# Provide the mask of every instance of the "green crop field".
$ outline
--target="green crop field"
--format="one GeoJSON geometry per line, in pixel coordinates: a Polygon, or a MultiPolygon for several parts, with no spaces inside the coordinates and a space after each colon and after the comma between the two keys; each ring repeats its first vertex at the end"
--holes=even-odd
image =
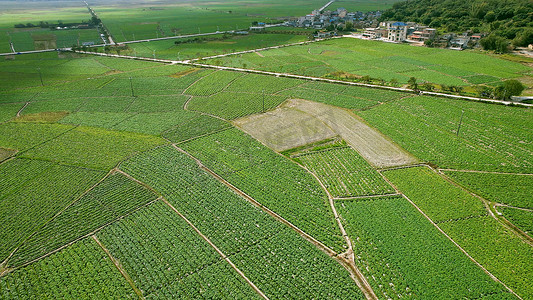
{"type": "Polygon", "coordinates": [[[420,81],[443,85],[465,86],[474,84],[496,82],[504,79],[521,77],[530,72],[530,68],[522,64],[472,52],[458,52],[449,50],[420,47],[416,47],[348,38],[344,38],[260,52],[263,58],[254,53],[208,60],[208,63],[237,67],[246,67],[261,70],[321,77],[325,77],[338,72],[362,76],[368,75],[373,78],[389,81],[395,79],[401,83],[406,83],[410,77],[415,77],[420,81]]]}
{"type": "Polygon", "coordinates": [[[332,148],[334,149],[307,153],[294,158],[315,173],[324,184],[327,190],[335,197],[340,197],[363,196],[394,193],[395,191],[357,152],[350,148],[332,148]]]}
{"type": "MultiPolygon", "coordinates": [[[[66,51],[0,56],[0,299],[533,299],[533,210],[533,117],[531,107],[477,102],[315,80],[307,78],[220,68],[226,66],[350,80],[362,75],[405,83],[411,76],[440,85],[462,86],[470,93],[473,85],[494,86],[511,77],[527,82],[532,70],[524,58],[483,54],[475,51],[453,51],[342,38],[206,60],[197,63],[153,61],[154,53],[157,59],[183,60],[308,40],[315,29],[272,27],[262,33],[230,34],[135,43],[97,55],[66,51]],[[137,59],[116,57],[118,52],[137,59]]],[[[125,3],[96,0],[88,2],[117,42],[141,39],[249,28],[252,22],[281,22],[310,13],[328,2],[299,0],[173,1],[136,0],[125,3]]],[[[13,25],[87,21],[92,16],[83,2],[54,0],[28,2],[0,1],[0,52],[10,52],[10,40],[17,51],[53,45],[59,47],[100,39],[100,32],[87,29],[51,30],[39,27],[17,28],[13,25]]],[[[335,0],[328,9],[344,7],[350,11],[382,10],[392,6],[395,0],[335,0]]]]}

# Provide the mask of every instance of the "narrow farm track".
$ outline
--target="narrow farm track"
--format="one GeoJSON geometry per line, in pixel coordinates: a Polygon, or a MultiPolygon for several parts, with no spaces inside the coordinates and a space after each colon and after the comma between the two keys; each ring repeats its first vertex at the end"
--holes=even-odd
{"type": "MultiPolygon", "coordinates": [[[[353,263],[353,252],[347,254],[352,255],[351,259],[340,255],[322,243],[282,217],[257,201],[227,181],[219,175],[205,166],[204,166],[202,162],[189,153],[173,144],[173,147],[177,150],[187,155],[195,161],[201,169],[207,172],[230,189],[257,207],[261,209],[282,223],[288,226],[305,239],[313,244],[318,248],[329,256],[333,258],[347,269],[351,274],[351,276],[363,293],[367,299],[378,299],[370,286],[362,274],[353,263]]],[[[343,236],[347,237],[346,233],[343,231],[343,236]]],[[[337,221],[340,221],[337,216],[337,221]]]]}
{"type": "Polygon", "coordinates": [[[16,117],[20,117],[21,113],[31,102],[26,102],[24,106],[17,112],[16,117]]]}
{"type": "Polygon", "coordinates": [[[340,255],[350,267],[351,271],[355,277],[357,284],[367,298],[368,299],[379,299],[375,293],[365,277],[355,264],[355,260],[352,242],[345,229],[343,225],[340,217],[335,207],[334,199],[323,183],[318,177],[317,175],[312,172],[304,166],[298,163],[298,165],[304,169],[316,179],[322,188],[326,193],[328,197],[328,200],[338,226],[345,241],[349,249],[343,254],[340,255]]]}
{"type": "Polygon", "coordinates": [[[260,295],[264,299],[269,299],[251,280],[247,278],[247,277],[221,250],[213,243],[192,223],[182,214],[164,198],[161,200],[168,206],[186,222],[189,226],[195,230],[197,234],[201,236],[224,260],[252,287],[256,293],[260,295]]]}
{"type": "MultiPolygon", "coordinates": [[[[228,67],[197,63],[192,60],[176,61],[177,60],[159,59],[112,54],[77,51],[67,49],[64,51],[72,51],[83,54],[104,56],[128,59],[148,61],[169,64],[179,64],[193,67],[232,71],[258,74],[270,76],[292,78],[310,81],[315,81],[339,84],[344,85],[365,87],[369,88],[405,92],[420,95],[425,95],[437,97],[448,98],[481,102],[508,105],[512,105],[526,107],[533,107],[533,104],[483,98],[456,95],[437,92],[431,92],[414,90],[405,88],[386,86],[330,79],[319,77],[306,76],[287,73],[281,73],[242,68],[228,67]]],[[[245,53],[265,50],[266,48],[254,49],[245,53]]],[[[290,45],[284,45],[272,47],[273,48],[278,48],[290,46],[290,45]]],[[[239,54],[239,52],[226,54],[224,56],[239,54]]],[[[204,57],[199,60],[211,58],[209,57],[204,57]]]]}
{"type": "MultiPolygon", "coordinates": [[[[473,262],[480,268],[495,281],[501,284],[511,293],[519,299],[524,299],[517,294],[509,287],[495,276],[483,266],[478,262],[445,232],[427,215],[410,199],[405,195],[399,191],[399,190],[390,180],[383,176],[386,181],[404,198],[420,213],[441,233],[445,236],[462,252],[473,262]]],[[[422,165],[427,167],[436,172],[433,168],[427,165],[422,165]]],[[[378,172],[382,173],[382,170],[378,170],[378,172]]],[[[396,167],[392,169],[397,169],[396,167]]]]}
{"type": "Polygon", "coordinates": [[[110,252],[101,242],[97,237],[96,235],[92,235],[91,237],[106,254],[113,263],[118,270],[131,287],[137,295],[138,295],[139,299],[144,299],[144,297],[142,291],[136,287],[134,282],[123,267],[118,259],[115,258],[110,252]]]}
{"type": "Polygon", "coordinates": [[[13,271],[27,266],[47,257],[64,249],[70,246],[79,241],[94,235],[106,227],[116,222],[121,220],[130,215],[148,206],[157,201],[161,200],[161,196],[160,198],[156,199],[136,208],[130,212],[106,223],[97,228],[91,232],[82,236],[81,236],[62,246],[42,256],[21,265],[14,268],[10,268],[0,272],[0,278],[5,275],[13,271]]]}

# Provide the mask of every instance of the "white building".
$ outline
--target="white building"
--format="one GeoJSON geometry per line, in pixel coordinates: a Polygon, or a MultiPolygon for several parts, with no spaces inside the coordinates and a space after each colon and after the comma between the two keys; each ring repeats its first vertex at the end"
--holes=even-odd
{"type": "Polygon", "coordinates": [[[407,34],[407,28],[408,28],[407,24],[400,22],[388,23],[387,21],[388,36],[388,40],[395,42],[401,42],[406,40],[407,34]]]}

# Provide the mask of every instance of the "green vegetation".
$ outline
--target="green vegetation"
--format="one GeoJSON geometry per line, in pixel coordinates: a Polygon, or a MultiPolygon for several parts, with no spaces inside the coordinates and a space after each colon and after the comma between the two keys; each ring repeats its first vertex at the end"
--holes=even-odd
{"type": "Polygon", "coordinates": [[[0,297],[4,299],[37,298],[106,298],[135,298],[135,294],[129,285],[99,246],[91,238],[86,238],[59,252],[0,278],[0,297]]]}
{"type": "Polygon", "coordinates": [[[124,216],[147,203],[158,198],[153,193],[119,173],[111,175],[93,189],[70,205],[62,212],[47,223],[34,235],[20,246],[9,261],[9,266],[19,266],[52,252],[124,216]]]}
{"type": "Polygon", "coordinates": [[[297,165],[289,160],[273,152],[250,137],[235,129],[230,129],[179,145],[215,172],[260,203],[277,213],[304,231],[330,247],[338,251],[342,249],[342,241],[325,193],[315,178],[297,165]]]}
{"type": "Polygon", "coordinates": [[[405,149],[421,159],[436,165],[441,168],[528,173],[533,173],[533,145],[527,142],[531,137],[530,128],[533,110],[516,107],[498,106],[474,102],[460,101],[440,98],[420,97],[412,97],[384,104],[372,109],[357,113],[373,126],[392,139],[405,149]],[[464,113],[459,134],[457,132],[463,109],[464,113]]]}
{"type": "Polygon", "coordinates": [[[381,197],[356,201],[346,200],[337,202],[336,206],[346,225],[347,232],[354,242],[354,250],[357,264],[369,280],[378,297],[391,298],[405,297],[418,299],[427,297],[444,298],[475,298],[498,293],[501,298],[510,298],[503,286],[494,281],[471,261],[449,240],[443,235],[405,199],[401,197],[381,197]]]}
{"type": "Polygon", "coordinates": [[[480,213],[484,210],[481,201],[458,187],[452,185],[427,168],[412,168],[384,172],[385,176],[402,192],[433,220],[438,222],[438,226],[456,242],[478,262],[515,292],[523,298],[533,294],[533,290],[527,279],[533,270],[533,248],[491,216],[480,213]]]}
{"type": "Polygon", "coordinates": [[[502,38],[506,47],[508,44],[507,39],[514,39],[513,43],[518,46],[527,46],[527,42],[531,43],[533,40],[527,38],[529,30],[533,25],[533,19],[531,12],[533,9],[533,4],[527,0],[518,0],[498,1],[494,0],[454,1],[437,2],[426,0],[417,0],[413,1],[403,1],[394,4],[392,9],[385,11],[382,16],[383,20],[394,20],[418,22],[435,28],[439,28],[447,32],[464,32],[469,30],[475,33],[484,32],[492,32],[493,35],[488,38],[502,38]],[[423,11],[419,10],[422,6],[426,9],[423,11]]]}
{"type": "Polygon", "coordinates": [[[508,174],[496,174],[486,173],[464,172],[445,171],[445,174],[449,176],[455,181],[472,191],[490,201],[525,208],[533,209],[533,201],[530,196],[533,194],[533,188],[531,184],[532,179],[532,175],[508,174]]]}
{"type": "Polygon", "coordinates": [[[362,298],[361,293],[343,268],[287,227],[235,194],[209,174],[201,170],[196,163],[185,154],[171,147],[162,147],[133,158],[122,164],[121,168],[152,186],[163,194],[173,206],[189,220],[244,272],[268,297],[275,298],[290,294],[302,298],[316,297],[323,298],[362,298]]]}
{"type": "Polygon", "coordinates": [[[438,223],[462,219],[484,216],[487,212],[482,202],[465,191],[452,185],[430,169],[424,167],[387,171],[382,173],[397,186],[399,190],[407,194],[432,220],[438,223]],[[433,192],[429,193],[427,189],[419,188],[421,186],[431,188],[433,192]]]}
{"type": "Polygon", "coordinates": [[[218,55],[261,48],[305,41],[307,40],[307,35],[283,34],[270,33],[268,34],[230,35],[231,34],[223,35],[223,34],[204,37],[164,40],[130,44],[129,46],[130,50],[125,54],[152,58],[154,54],[158,58],[162,59],[181,60],[197,58],[218,55]]]}
{"type": "Polygon", "coordinates": [[[346,197],[395,193],[394,189],[354,150],[350,148],[334,148],[330,149],[296,156],[294,159],[301,163],[315,173],[322,182],[333,197],[346,197]]]}
{"type": "Polygon", "coordinates": [[[97,233],[97,236],[114,257],[118,259],[135,284],[142,292],[144,297],[188,297],[200,295],[209,298],[249,298],[254,296],[254,292],[246,283],[216,252],[208,243],[204,240],[177,214],[164,204],[159,201],[142,210],[135,213],[97,233]],[[215,281],[211,274],[216,274],[215,281]]]}
{"type": "Polygon", "coordinates": [[[505,218],[515,225],[527,234],[533,237],[533,211],[507,207],[504,207],[500,209],[505,218]]]}
{"type": "Polygon", "coordinates": [[[47,160],[74,165],[105,170],[113,168],[117,163],[138,152],[146,150],[162,144],[167,143],[162,139],[151,136],[138,134],[115,131],[111,131],[89,127],[76,127],[76,128],[40,146],[26,152],[22,156],[27,158],[47,160]]]}
{"type": "Polygon", "coordinates": [[[21,151],[26,150],[53,139],[73,129],[72,126],[52,124],[15,123],[13,121],[8,123],[0,124],[0,146],[21,151]]]}
{"type": "Polygon", "coordinates": [[[414,77],[423,82],[429,82],[440,85],[469,86],[466,76],[479,75],[488,75],[500,80],[519,77],[526,75],[530,68],[521,64],[474,52],[459,52],[450,50],[407,46],[373,41],[346,38],[318,42],[307,45],[302,45],[270,50],[261,52],[262,56],[252,53],[208,60],[212,64],[221,64],[234,67],[244,67],[261,70],[320,77],[326,77],[344,80],[362,80],[365,75],[376,83],[382,83],[382,79],[389,82],[393,79],[400,83],[407,83],[410,77],[414,77]]]}
{"type": "Polygon", "coordinates": [[[4,242],[0,243],[0,261],[4,259],[25,240],[55,215],[69,205],[91,186],[104,176],[103,172],[88,169],[58,165],[50,163],[38,162],[23,160],[12,160],[0,165],[2,170],[2,178],[7,178],[7,181],[2,181],[2,185],[7,187],[7,191],[2,193],[0,200],[0,221],[3,225],[3,229],[0,233],[0,239],[4,242]]]}
{"type": "Polygon", "coordinates": [[[200,136],[204,134],[208,134],[220,130],[231,127],[231,126],[228,122],[212,117],[205,115],[198,114],[194,117],[180,124],[176,127],[172,128],[168,130],[163,133],[163,137],[175,143],[181,142],[186,140],[200,136]]]}

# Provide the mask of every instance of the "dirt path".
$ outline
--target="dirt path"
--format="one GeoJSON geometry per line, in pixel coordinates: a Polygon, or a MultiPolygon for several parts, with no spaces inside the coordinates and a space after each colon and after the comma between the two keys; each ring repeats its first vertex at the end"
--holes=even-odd
{"type": "MultiPolygon", "coordinates": [[[[202,162],[184,150],[173,144],[175,149],[187,155],[195,161],[201,169],[207,172],[240,196],[284,224],[288,226],[325,253],[343,265],[351,274],[351,276],[361,290],[368,299],[378,299],[370,286],[364,277],[352,262],[353,260],[353,252],[345,254],[352,255],[352,260],[344,256],[341,256],[331,249],[305,232],[276,213],[260,203],[245,193],[202,164],[202,162]]],[[[342,232],[344,237],[348,238],[345,232],[342,232]]],[[[338,215],[336,215],[337,222],[340,222],[338,215]]],[[[331,198],[330,204],[331,206],[333,200],[331,198]]],[[[351,241],[348,245],[351,247],[351,241]]]]}
{"type": "Polygon", "coordinates": [[[140,299],[144,299],[144,297],[142,291],[138,289],[135,285],[134,281],[131,278],[118,260],[118,259],[114,258],[110,252],[99,240],[96,236],[97,235],[92,235],[91,237],[100,247],[106,254],[110,259],[118,270],[122,275],[140,299]]]}
{"type": "Polygon", "coordinates": [[[246,277],[246,276],[222,251],[205,236],[202,232],[183,215],[165,199],[163,197],[162,201],[167,205],[187,223],[191,227],[195,230],[197,234],[201,236],[224,260],[252,287],[256,293],[260,295],[264,299],[269,299],[253,282],[246,277]]]}
{"type": "Polygon", "coordinates": [[[350,274],[352,272],[352,277],[355,281],[358,286],[367,298],[368,299],[378,299],[372,288],[362,273],[355,264],[355,260],[352,242],[345,229],[342,223],[340,216],[337,211],[334,202],[334,198],[317,175],[312,172],[304,166],[298,163],[298,165],[304,169],[316,179],[326,193],[328,197],[328,201],[331,209],[333,213],[338,226],[345,241],[348,247],[347,251],[341,255],[345,262],[349,267],[350,274]]]}
{"type": "Polygon", "coordinates": [[[32,102],[26,102],[24,106],[17,112],[16,117],[20,117],[21,112],[32,102]]]}

